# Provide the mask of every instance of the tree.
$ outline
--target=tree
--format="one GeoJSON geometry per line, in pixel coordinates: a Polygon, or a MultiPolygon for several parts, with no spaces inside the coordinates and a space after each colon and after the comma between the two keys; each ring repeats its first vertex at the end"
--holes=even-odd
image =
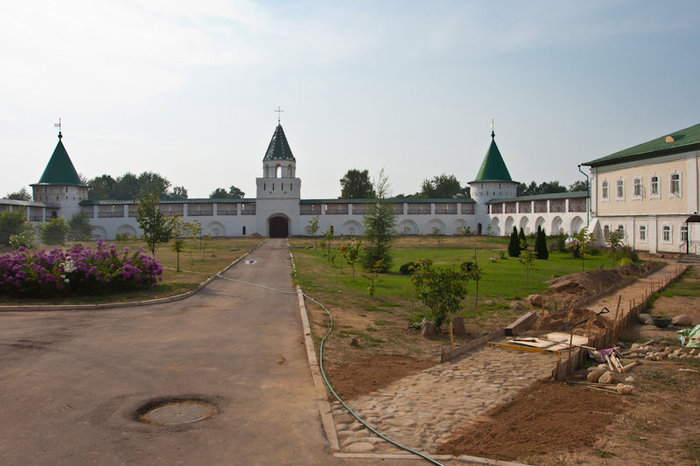
{"type": "Polygon", "coordinates": [[[621,230],[614,230],[609,232],[607,237],[605,240],[610,248],[610,254],[612,258],[612,264],[614,268],[616,259],[616,258],[623,243],[624,237],[624,232],[621,230]]]}
{"type": "Polygon", "coordinates": [[[376,196],[374,203],[370,205],[364,218],[364,230],[365,244],[363,248],[362,261],[363,266],[369,270],[381,261],[380,272],[385,272],[390,268],[391,260],[390,247],[396,235],[395,230],[396,220],[393,205],[386,202],[389,193],[390,185],[382,168],[374,185],[374,192],[376,196]]]}
{"type": "Polygon", "coordinates": [[[240,199],[244,198],[245,194],[242,190],[232,185],[227,192],[224,188],[218,188],[210,194],[209,198],[214,199],[240,199]]]}
{"type": "Polygon", "coordinates": [[[518,196],[545,194],[564,192],[568,190],[557,181],[543,182],[538,185],[534,180],[528,185],[524,183],[519,183],[516,191],[518,196]]]}
{"type": "Polygon", "coordinates": [[[176,215],[169,215],[168,217],[171,228],[171,235],[174,240],[171,248],[176,254],[176,271],[180,273],[180,253],[184,251],[186,238],[190,236],[193,236],[197,230],[193,224],[188,222],[184,222],[180,216],[176,215]]]}
{"type": "Polygon", "coordinates": [[[23,208],[19,210],[7,211],[0,213],[0,244],[8,246],[10,243],[10,237],[14,235],[18,235],[24,232],[32,230],[32,226],[26,219],[26,212],[23,208]]]}
{"type": "Polygon", "coordinates": [[[311,233],[311,234],[314,238],[314,248],[316,248],[317,244],[317,240],[316,235],[320,228],[319,223],[320,215],[315,215],[309,222],[309,229],[311,233]]]}
{"type": "Polygon", "coordinates": [[[93,227],[90,223],[90,221],[86,215],[82,212],[79,212],[71,216],[68,222],[69,232],[69,238],[73,241],[87,241],[91,239],[93,227]]]}
{"type": "Polygon", "coordinates": [[[574,257],[580,257],[582,260],[582,271],[585,271],[585,255],[589,250],[591,245],[594,241],[594,237],[592,232],[588,232],[588,227],[583,227],[578,233],[573,236],[573,241],[570,246],[569,246],[571,250],[574,257]]]}
{"type": "Polygon", "coordinates": [[[520,248],[519,238],[517,229],[514,225],[510,238],[508,249],[508,253],[510,257],[518,257],[521,251],[520,248]]]}
{"type": "Polygon", "coordinates": [[[345,244],[341,245],[340,248],[341,255],[345,260],[352,268],[352,277],[353,283],[355,278],[355,266],[360,256],[361,245],[361,241],[352,241],[349,245],[345,244]]]}
{"type": "Polygon", "coordinates": [[[549,255],[547,244],[547,238],[545,233],[541,226],[538,226],[536,237],[535,249],[537,257],[537,259],[546,260],[548,259],[549,255]]]}
{"type": "Polygon", "coordinates": [[[463,188],[455,176],[443,174],[429,179],[425,179],[422,184],[421,191],[422,196],[429,198],[444,198],[469,197],[469,188],[463,188]]]}
{"type": "Polygon", "coordinates": [[[519,241],[520,249],[523,250],[528,248],[527,239],[525,235],[523,227],[521,227],[519,233],[518,238],[519,236],[519,241]]]}
{"type": "Polygon", "coordinates": [[[97,200],[118,199],[115,191],[117,183],[110,175],[103,175],[88,181],[88,199],[93,200],[97,200]]]}
{"type": "Polygon", "coordinates": [[[482,270],[476,262],[465,262],[461,264],[460,268],[462,272],[466,276],[468,280],[475,280],[475,310],[478,306],[479,286],[479,282],[482,276],[482,270]]]}
{"type": "Polygon", "coordinates": [[[589,180],[583,181],[578,180],[571,184],[568,189],[570,192],[585,191],[587,192],[589,189],[589,180]]]}
{"type": "Polygon", "coordinates": [[[412,281],[416,289],[416,295],[430,310],[431,317],[435,323],[436,328],[440,328],[445,321],[450,322],[450,336],[452,342],[452,329],[451,322],[452,316],[460,310],[462,301],[467,296],[467,285],[468,279],[467,275],[448,266],[440,266],[424,265],[411,276],[412,281]]]}
{"type": "Polygon", "coordinates": [[[145,192],[138,198],[136,206],[137,212],[136,219],[143,233],[144,239],[152,255],[155,255],[155,251],[158,243],[166,243],[170,238],[172,230],[172,220],[160,211],[159,204],[160,197],[158,192],[145,192]]]}
{"type": "Polygon", "coordinates": [[[525,266],[526,274],[526,287],[529,288],[529,269],[534,267],[534,263],[536,258],[536,252],[529,250],[527,250],[525,245],[521,240],[521,246],[522,250],[518,259],[519,262],[525,266]]]}
{"type": "Polygon", "coordinates": [[[68,223],[61,217],[57,218],[53,218],[48,222],[39,225],[38,228],[40,236],[42,242],[48,245],[64,245],[69,229],[68,223]]]}
{"type": "Polygon", "coordinates": [[[13,200],[30,201],[32,198],[26,187],[22,187],[19,191],[7,194],[6,199],[13,200]]]}
{"type": "Polygon", "coordinates": [[[188,194],[187,189],[183,186],[176,186],[174,187],[173,187],[172,191],[165,196],[164,195],[164,199],[175,200],[182,199],[186,199],[188,198],[188,194]]]}
{"type": "Polygon", "coordinates": [[[341,194],[340,198],[345,199],[372,199],[376,197],[375,190],[370,180],[368,170],[361,171],[356,169],[351,169],[340,179],[341,189],[341,194]]]}

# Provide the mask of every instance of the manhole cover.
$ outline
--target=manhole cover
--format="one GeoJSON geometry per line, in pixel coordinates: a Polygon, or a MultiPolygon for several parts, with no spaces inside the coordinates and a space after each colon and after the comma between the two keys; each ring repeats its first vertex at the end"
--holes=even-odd
{"type": "Polygon", "coordinates": [[[217,414],[216,408],[212,405],[206,402],[197,400],[185,400],[181,401],[167,401],[151,406],[144,407],[140,411],[139,419],[143,422],[165,426],[169,426],[197,422],[213,416],[217,414]]]}

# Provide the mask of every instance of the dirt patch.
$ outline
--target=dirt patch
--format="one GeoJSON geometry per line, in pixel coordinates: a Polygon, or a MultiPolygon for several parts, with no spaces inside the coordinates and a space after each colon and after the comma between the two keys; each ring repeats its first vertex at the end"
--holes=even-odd
{"type": "Polygon", "coordinates": [[[612,322],[601,316],[597,316],[595,312],[585,308],[577,308],[569,311],[562,311],[555,313],[540,316],[533,326],[533,330],[538,331],[570,331],[572,326],[589,318],[589,320],[574,329],[574,334],[581,335],[593,336],[604,333],[607,329],[611,327],[612,322]]]}
{"type": "MultiPolygon", "coordinates": [[[[379,355],[371,358],[340,364],[331,364],[326,366],[325,370],[337,394],[345,400],[353,399],[383,387],[394,381],[432,366],[435,361],[398,355],[379,355]]],[[[331,394],[328,399],[335,399],[331,394]]]]}
{"type": "Polygon", "coordinates": [[[511,460],[534,454],[544,454],[554,451],[567,450],[593,445],[600,430],[610,424],[614,416],[622,411],[625,406],[618,395],[591,391],[550,381],[538,381],[527,390],[520,393],[512,402],[494,409],[486,419],[458,432],[446,443],[438,449],[438,453],[455,455],[466,454],[504,460],[511,460]]]}
{"type": "Polygon", "coordinates": [[[659,265],[652,262],[646,262],[641,264],[630,264],[613,269],[594,270],[572,274],[556,278],[547,282],[550,286],[549,290],[542,293],[546,298],[547,301],[554,301],[565,303],[578,300],[601,292],[613,286],[631,278],[643,274],[652,270],[659,265]]]}
{"type": "Polygon", "coordinates": [[[549,381],[538,382],[519,394],[514,400],[491,411],[488,416],[457,431],[452,438],[437,450],[444,454],[466,454],[490,458],[544,465],[604,465],[619,466],[633,464],[697,464],[700,460],[700,424],[694,421],[700,416],[700,372],[697,365],[646,361],[632,372],[635,391],[632,395],[622,396],[549,381]]]}

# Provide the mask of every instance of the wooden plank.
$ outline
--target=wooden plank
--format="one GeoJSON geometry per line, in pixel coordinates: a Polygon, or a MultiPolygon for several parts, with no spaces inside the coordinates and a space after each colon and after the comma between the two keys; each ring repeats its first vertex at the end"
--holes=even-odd
{"type": "MultiPolygon", "coordinates": [[[[542,338],[552,341],[560,342],[564,342],[568,345],[570,338],[570,334],[561,332],[552,332],[547,334],[542,338]]],[[[573,335],[572,346],[579,346],[586,345],[589,341],[588,337],[583,336],[579,335],[573,335]]]]}
{"type": "Polygon", "coordinates": [[[562,351],[557,351],[549,349],[541,348],[537,348],[520,345],[514,344],[493,342],[489,342],[486,346],[492,347],[496,347],[504,349],[514,350],[526,352],[533,352],[560,355],[562,351]]]}
{"type": "Polygon", "coordinates": [[[524,331],[529,329],[534,323],[537,319],[537,315],[533,312],[527,312],[509,325],[505,329],[505,336],[514,336],[524,331]]]}

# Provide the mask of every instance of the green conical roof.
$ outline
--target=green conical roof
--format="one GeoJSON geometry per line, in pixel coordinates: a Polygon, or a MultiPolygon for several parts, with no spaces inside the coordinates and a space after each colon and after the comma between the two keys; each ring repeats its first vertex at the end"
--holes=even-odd
{"type": "Polygon", "coordinates": [[[78,174],[75,169],[61,140],[63,136],[59,132],[59,141],[38,183],[39,184],[62,185],[75,185],[79,186],[83,185],[78,174]]]}
{"type": "Polygon", "coordinates": [[[497,146],[495,142],[495,135],[492,131],[492,141],[483,161],[479,171],[474,181],[476,182],[495,181],[501,181],[512,182],[510,175],[497,146]]]}
{"type": "Polygon", "coordinates": [[[269,145],[263,160],[290,160],[295,161],[295,160],[281,125],[278,124],[269,145]]]}

